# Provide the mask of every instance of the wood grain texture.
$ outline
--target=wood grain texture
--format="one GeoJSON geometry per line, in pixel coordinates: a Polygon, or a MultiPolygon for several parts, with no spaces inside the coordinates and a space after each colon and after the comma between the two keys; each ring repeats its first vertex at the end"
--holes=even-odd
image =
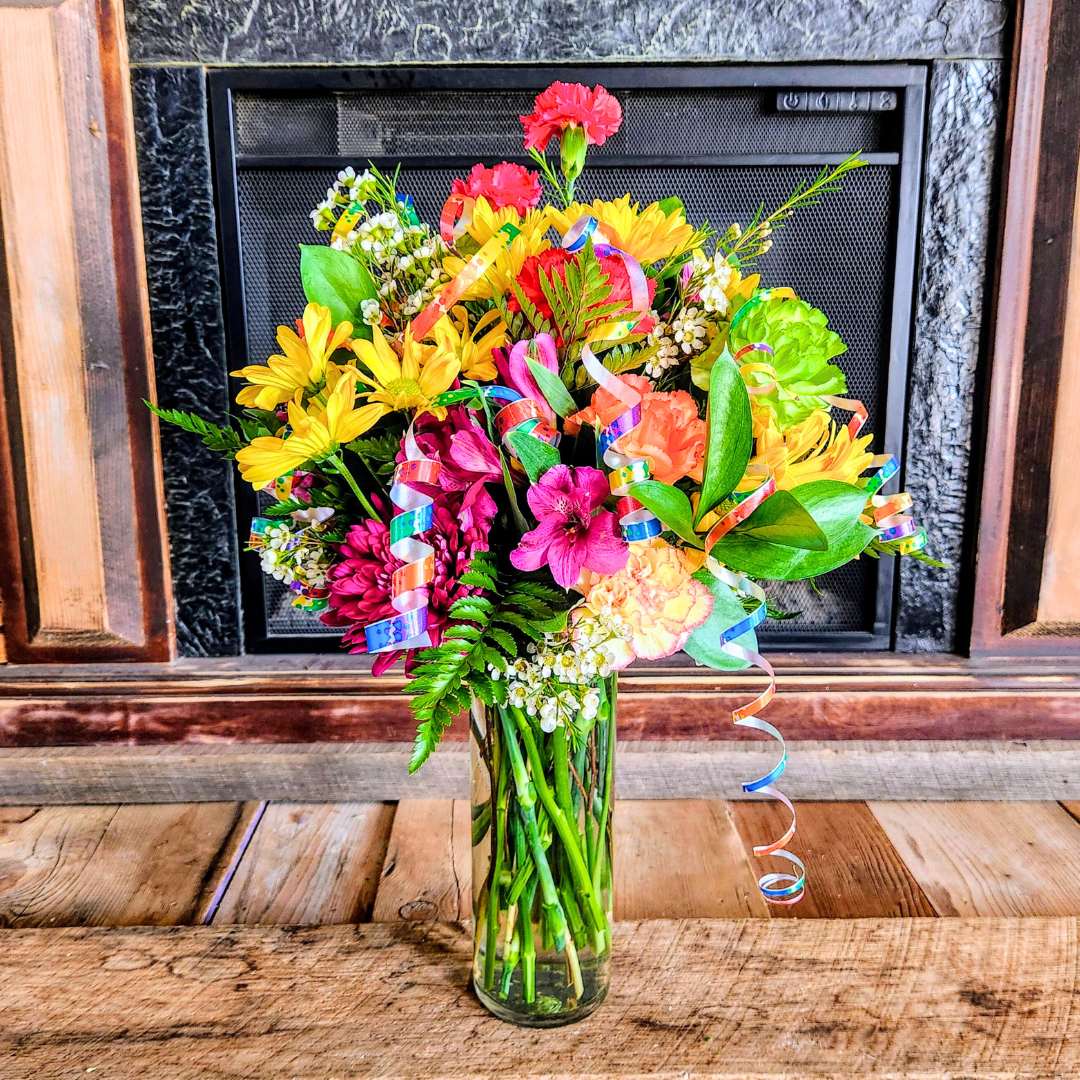
{"type": "MultiPolygon", "coordinates": [[[[469,757],[463,744],[444,745],[416,776],[408,776],[409,744],[322,744],[291,745],[208,745],[67,747],[0,749],[0,805],[134,803],[217,801],[357,802],[467,798],[469,757]]],[[[1075,742],[787,742],[796,766],[784,778],[784,792],[800,800],[1066,800],[1077,793],[1080,770],[1080,746],[1075,742]]],[[[742,798],[741,782],[764,774],[775,763],[775,752],[766,743],[649,743],[628,741],[619,746],[615,785],[619,799],[663,799],[742,798]]]]}
{"type": "Polygon", "coordinates": [[[279,803],[269,805],[214,917],[213,924],[311,925],[369,921],[394,816],[394,806],[381,803],[314,805],[279,803]]]}
{"type": "Polygon", "coordinates": [[[169,925],[190,921],[204,878],[236,822],[239,807],[230,803],[187,805],[11,808],[0,823],[0,925],[15,927],[62,925],[169,925]]]}
{"type": "Polygon", "coordinates": [[[1080,1016],[1071,1006],[1079,992],[1076,919],[1038,920],[766,920],[621,923],[615,929],[615,969],[611,996],[593,1018],[549,1033],[516,1029],[493,1018],[467,991],[472,942],[465,927],[432,922],[289,930],[276,928],[5,931],[0,938],[0,1051],[21,1077],[84,1075],[89,1068],[114,1080],[167,1076],[171,1080],[318,1077],[626,1077],[682,1080],[686,1077],[866,1080],[1065,1077],[1080,1073],[1080,1016]]]}
{"type": "MultiPolygon", "coordinates": [[[[932,916],[937,913],[864,802],[835,803],[801,802],[797,804],[797,835],[787,846],[803,859],[806,866],[808,887],[803,898],[797,905],[767,905],[769,916],[780,918],[854,918],[932,916]]],[[[784,834],[790,823],[790,813],[775,801],[732,803],[732,813],[756,877],[776,869],[784,871],[790,868],[780,860],[754,857],[752,847],[771,843],[784,834]]]]}
{"type": "Polygon", "coordinates": [[[1062,807],[1052,803],[872,804],[871,809],[940,916],[1054,916],[1080,913],[1080,884],[1071,869],[1080,861],[1080,826],[1062,807]]]}
{"type": "Polygon", "coordinates": [[[471,812],[468,800],[412,800],[398,803],[371,917],[373,922],[403,920],[461,920],[470,918],[472,905],[471,884],[472,879],[471,812]]]}
{"type": "Polygon", "coordinates": [[[621,800],[616,803],[613,821],[615,885],[615,915],[616,919],[734,918],[761,917],[767,913],[727,803],[717,800],[657,801],[621,800]]]}
{"type": "Polygon", "coordinates": [[[78,659],[164,661],[170,656],[169,583],[163,552],[163,510],[158,449],[143,399],[153,397],[147,305],[142,259],[125,39],[120,9],[108,0],[81,0],[36,4],[0,0],[0,221],[0,356],[5,400],[0,422],[0,549],[7,572],[0,577],[6,610],[5,634],[9,657],[18,663],[78,659]],[[42,213],[42,192],[47,192],[48,213],[42,213]]]}

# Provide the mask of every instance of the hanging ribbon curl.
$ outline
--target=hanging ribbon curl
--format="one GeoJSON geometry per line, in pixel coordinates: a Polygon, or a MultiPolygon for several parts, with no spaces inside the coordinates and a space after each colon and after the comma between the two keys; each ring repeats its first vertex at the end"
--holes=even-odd
{"type": "Polygon", "coordinates": [[[399,614],[366,626],[364,630],[368,652],[373,653],[402,649],[422,648],[431,644],[428,628],[428,593],[425,586],[434,579],[434,548],[418,538],[433,525],[433,499],[413,486],[418,483],[435,484],[441,470],[440,462],[423,456],[410,425],[404,440],[406,460],[396,466],[390,494],[391,501],[398,510],[390,522],[390,553],[405,564],[394,571],[391,585],[392,605],[399,614]]]}

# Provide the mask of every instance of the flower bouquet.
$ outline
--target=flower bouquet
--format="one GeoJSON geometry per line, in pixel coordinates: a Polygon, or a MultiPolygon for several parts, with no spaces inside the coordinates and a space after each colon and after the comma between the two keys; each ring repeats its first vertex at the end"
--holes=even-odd
{"type": "MultiPolygon", "coordinates": [[[[529,167],[504,162],[454,181],[436,229],[421,221],[395,176],[343,170],[311,217],[330,243],[301,246],[300,272],[309,303],[295,329],[279,327],[280,354],[232,373],[245,380],[233,428],[220,428],[190,414],[154,409],[235,462],[264,500],[248,546],[302,607],[342,630],[345,648],[373,654],[375,676],[403,657],[418,728],[411,769],[420,769],[456,716],[467,713],[472,739],[476,991],[502,1017],[538,1026],[564,1023],[589,1013],[607,992],[612,920],[612,824],[617,672],[636,660],[658,660],[683,650],[701,664],[728,670],[756,665],[768,674],[768,688],[733,715],[734,722],[783,739],[759,714],[773,693],[772,669],[757,650],[755,627],[774,612],[763,583],[815,578],[861,556],[922,555],[926,537],[907,514],[910,497],[880,491],[898,468],[895,458],[872,454],[863,405],[846,396],[842,342],[819,311],[784,287],[764,288],[753,266],[793,211],[818,199],[860,163],[857,155],[800,188],[781,207],[720,231],[691,223],[677,194],[644,208],[629,197],[582,204],[573,195],[589,146],[603,143],[622,123],[620,104],[605,89],[553,83],[523,120],[529,167]]],[[[803,894],[802,863],[784,848],[795,831],[756,851],[788,860],[790,872],[764,874],[759,886],[770,903],[793,903],[803,894]]],[[[768,775],[743,786],[791,803],[773,787],[784,757],[768,775]]]]}

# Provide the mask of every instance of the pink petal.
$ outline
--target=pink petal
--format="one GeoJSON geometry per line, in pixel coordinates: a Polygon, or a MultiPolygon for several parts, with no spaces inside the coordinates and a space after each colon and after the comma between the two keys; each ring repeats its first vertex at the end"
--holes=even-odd
{"type": "Polygon", "coordinates": [[[527,495],[529,507],[538,519],[554,516],[565,521],[565,510],[559,509],[560,504],[564,504],[568,496],[572,498],[576,495],[570,467],[560,464],[549,469],[538,482],[530,486],[527,495]]]}
{"type": "Polygon", "coordinates": [[[587,553],[583,563],[586,568],[597,573],[615,573],[624,568],[629,557],[629,547],[621,537],[618,527],[616,515],[609,511],[600,511],[590,522],[586,536],[587,542],[587,553]]]}
{"type": "Polygon", "coordinates": [[[558,534],[562,531],[558,523],[550,521],[542,521],[537,528],[524,534],[518,547],[510,556],[511,565],[523,570],[537,570],[547,562],[548,550],[558,534]]]}
{"type": "Polygon", "coordinates": [[[528,367],[526,359],[531,346],[536,359],[545,367],[554,373],[558,374],[558,362],[554,340],[549,334],[539,334],[532,341],[526,340],[517,342],[510,351],[509,369],[511,377],[518,389],[525,397],[534,399],[545,412],[550,423],[556,423],[556,414],[541,391],[528,367]]]}
{"type": "Polygon", "coordinates": [[[450,459],[462,469],[469,472],[498,477],[502,474],[498,454],[488,438],[481,432],[473,430],[454,433],[451,439],[450,459]]]}
{"type": "Polygon", "coordinates": [[[591,512],[601,506],[610,493],[610,484],[605,474],[600,470],[589,467],[577,467],[574,471],[573,482],[579,496],[586,503],[587,511],[591,512]]]}
{"type": "Polygon", "coordinates": [[[560,530],[558,534],[547,547],[547,558],[555,581],[566,590],[577,582],[586,559],[589,547],[586,533],[581,530],[560,530]]]}

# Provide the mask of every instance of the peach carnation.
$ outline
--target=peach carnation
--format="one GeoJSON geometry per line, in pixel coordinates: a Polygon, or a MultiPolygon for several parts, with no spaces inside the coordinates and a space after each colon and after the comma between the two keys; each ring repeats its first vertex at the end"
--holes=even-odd
{"type": "MultiPolygon", "coordinates": [[[[640,424],[622,441],[621,448],[629,457],[650,459],[652,479],[671,485],[686,475],[700,483],[702,479],[705,452],[706,424],[698,416],[696,403],[689,393],[681,390],[667,393],[655,393],[649,380],[639,375],[620,375],[620,380],[642,394],[640,424]]],[[[575,433],[583,422],[597,428],[611,423],[626,407],[604,388],[598,388],[589,407],[570,416],[565,423],[568,433],[575,433]]]]}
{"type": "Polygon", "coordinates": [[[597,615],[606,616],[631,628],[629,643],[636,657],[652,660],[667,657],[682,649],[693,630],[706,621],[712,611],[713,597],[709,589],[692,576],[704,560],[701,552],[677,548],[658,537],[650,541],[632,543],[626,567],[616,573],[607,575],[584,571],[576,587],[585,595],[585,608],[597,615]]]}

